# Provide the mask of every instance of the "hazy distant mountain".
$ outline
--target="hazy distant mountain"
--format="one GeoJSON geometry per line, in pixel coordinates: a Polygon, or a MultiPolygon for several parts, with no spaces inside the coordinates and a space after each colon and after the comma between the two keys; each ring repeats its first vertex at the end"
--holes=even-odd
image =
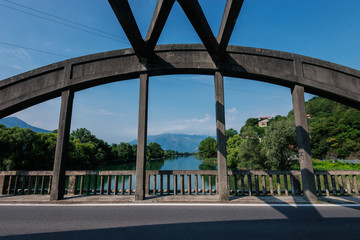
{"type": "Polygon", "coordinates": [[[36,132],[40,133],[48,133],[53,131],[46,130],[32,126],[28,124],[20,119],[16,117],[8,117],[6,118],[0,119],[0,124],[2,124],[9,128],[15,127],[16,126],[20,128],[28,128],[36,132]]]}
{"type": "MultiPolygon", "coordinates": [[[[165,151],[166,150],[174,150],[180,152],[188,152],[192,153],[198,151],[198,147],[200,143],[203,139],[207,138],[209,136],[203,135],[196,135],[178,134],[166,133],[164,134],[148,136],[147,143],[154,142],[159,143],[165,151]]],[[[137,144],[137,140],[136,139],[128,143],[132,144],[137,144]]]]}

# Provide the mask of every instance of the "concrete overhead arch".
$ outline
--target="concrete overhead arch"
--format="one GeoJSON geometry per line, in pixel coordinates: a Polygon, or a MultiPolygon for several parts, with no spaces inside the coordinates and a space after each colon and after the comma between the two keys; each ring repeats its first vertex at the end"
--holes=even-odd
{"type": "Polygon", "coordinates": [[[269,50],[228,45],[244,0],[227,0],[218,34],[216,38],[197,0],[177,0],[203,44],[190,44],[156,45],[166,22],[175,0],[158,0],[146,37],[143,39],[129,4],[127,0],[108,0],[132,47],[133,48],[100,53],[67,60],[37,69],[0,81],[0,118],[55,97],[61,96],[61,106],[50,199],[58,200],[64,197],[65,171],[63,163],[67,155],[74,92],[106,83],[136,78],[140,78],[138,136],[136,168],[136,200],[143,200],[145,196],[145,177],[149,76],[173,74],[203,74],[214,75],[215,88],[218,172],[218,189],[217,193],[221,201],[229,199],[227,171],[225,127],[224,93],[223,76],[227,76],[257,80],[291,88],[298,143],[299,158],[304,196],[310,200],[316,200],[316,193],[304,99],[304,91],[335,100],[344,104],[360,109],[360,71],[324,61],[295,54],[269,50]]]}
{"type": "Polygon", "coordinates": [[[216,71],[220,71],[226,76],[258,80],[292,88],[296,85],[303,86],[306,92],[332,99],[344,104],[360,109],[360,71],[317,59],[289,53],[263,49],[235,46],[228,46],[224,59],[220,65],[216,65],[205,47],[200,44],[176,44],[174,45],[158,45],[154,50],[154,54],[149,62],[145,65],[140,62],[133,49],[126,49],[100,53],[71,59],[46,66],[0,81],[0,118],[47,100],[60,96],[64,90],[76,91],[111,82],[137,78],[145,73],[151,76],[173,74],[201,74],[214,75],[216,71]]]}

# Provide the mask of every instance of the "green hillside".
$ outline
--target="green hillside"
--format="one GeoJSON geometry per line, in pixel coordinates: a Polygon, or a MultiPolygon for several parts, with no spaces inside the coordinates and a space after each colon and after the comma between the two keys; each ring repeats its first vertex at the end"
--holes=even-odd
{"type": "Polygon", "coordinates": [[[311,114],[311,118],[308,119],[310,136],[311,137],[312,153],[314,158],[350,158],[354,159],[360,157],[360,111],[346,106],[330,100],[318,97],[316,97],[306,102],[306,108],[307,114],[311,114]]]}
{"type": "MultiPolygon", "coordinates": [[[[228,165],[230,168],[251,169],[265,169],[284,170],[298,168],[297,143],[293,110],[286,116],[277,116],[272,118],[268,123],[268,127],[258,127],[258,118],[249,118],[241,129],[239,133],[228,135],[231,129],[227,130],[227,153],[228,165]]],[[[309,131],[311,140],[312,154],[314,159],[338,159],[342,158],[353,159],[360,159],[360,111],[343,105],[330,100],[318,97],[314,97],[306,103],[306,109],[308,116],[309,131]]],[[[206,157],[216,157],[216,140],[206,139],[199,144],[200,155],[206,157]],[[214,153],[210,156],[206,153],[214,153]]]]}

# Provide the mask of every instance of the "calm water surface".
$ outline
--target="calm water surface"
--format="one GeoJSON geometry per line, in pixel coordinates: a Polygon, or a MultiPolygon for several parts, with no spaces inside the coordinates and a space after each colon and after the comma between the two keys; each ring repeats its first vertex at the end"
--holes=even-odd
{"type": "MultiPolygon", "coordinates": [[[[212,164],[204,164],[201,158],[193,156],[181,156],[183,157],[178,157],[166,159],[156,160],[151,160],[146,162],[146,169],[149,170],[215,170],[216,166],[212,164]]],[[[125,163],[113,165],[106,166],[101,169],[103,170],[136,170],[136,165],[135,161],[130,163],[125,163]]]]}
{"type": "MultiPolygon", "coordinates": [[[[149,170],[215,170],[217,169],[216,165],[212,164],[203,163],[201,158],[193,156],[181,156],[183,157],[178,157],[166,159],[158,160],[151,160],[146,162],[146,169],[149,170]]],[[[100,170],[136,170],[136,162],[126,163],[114,165],[105,166],[100,170]]],[[[133,179],[132,184],[132,189],[136,188],[135,187],[135,175],[132,176],[133,179]]],[[[160,180],[160,176],[157,176],[157,188],[159,188],[160,180]]],[[[170,180],[170,185],[172,189],[173,183],[173,178],[171,175],[170,180]]],[[[128,178],[126,176],[125,183],[126,189],[128,186],[128,178]]],[[[195,186],[195,181],[193,178],[191,182],[192,188],[195,186]]],[[[167,176],[164,176],[164,180],[165,186],[166,189],[167,176]]],[[[111,187],[113,188],[115,184],[112,178],[111,187]]],[[[151,179],[150,183],[150,187],[152,190],[153,183],[151,179]]],[[[200,183],[200,175],[198,179],[200,183]]],[[[185,178],[185,185],[186,183],[187,180],[185,178]]],[[[206,183],[206,187],[209,185],[206,183]]],[[[106,190],[106,183],[105,188],[106,190]]],[[[179,179],[178,182],[179,185],[179,179]]]]}

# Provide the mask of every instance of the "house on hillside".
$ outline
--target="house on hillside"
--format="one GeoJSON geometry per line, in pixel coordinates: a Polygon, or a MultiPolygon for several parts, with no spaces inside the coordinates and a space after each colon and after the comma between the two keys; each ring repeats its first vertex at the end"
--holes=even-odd
{"type": "Polygon", "coordinates": [[[270,116],[266,116],[264,117],[259,117],[258,126],[261,127],[267,127],[268,125],[268,123],[271,118],[270,116]]]}

